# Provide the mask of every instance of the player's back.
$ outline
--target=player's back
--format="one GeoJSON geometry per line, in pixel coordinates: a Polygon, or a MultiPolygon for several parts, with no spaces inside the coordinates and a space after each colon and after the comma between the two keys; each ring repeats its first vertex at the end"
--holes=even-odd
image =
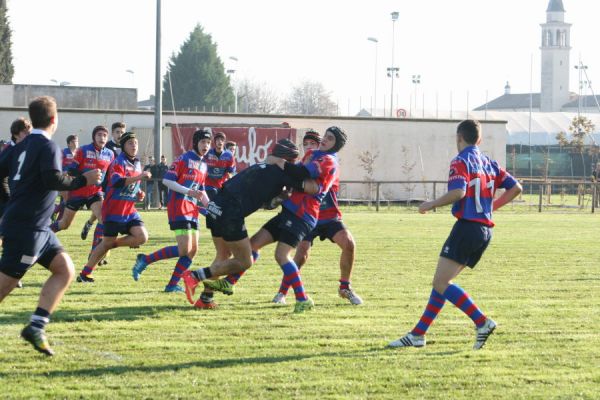
{"type": "Polygon", "coordinates": [[[61,171],[61,152],[59,146],[41,134],[32,133],[10,151],[5,159],[0,160],[0,164],[3,171],[7,168],[8,172],[11,196],[7,206],[3,220],[3,226],[17,226],[29,229],[36,229],[43,230],[48,228],[57,192],[46,188],[42,179],[42,172],[56,170],[61,171]]]}

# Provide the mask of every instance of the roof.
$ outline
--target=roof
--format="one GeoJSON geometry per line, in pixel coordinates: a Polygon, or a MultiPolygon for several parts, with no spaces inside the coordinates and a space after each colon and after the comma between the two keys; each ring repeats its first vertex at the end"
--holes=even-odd
{"type": "MultiPolygon", "coordinates": [[[[581,103],[582,107],[586,108],[587,107],[595,107],[596,105],[596,101],[597,100],[599,104],[600,102],[600,96],[594,96],[597,98],[595,100],[593,95],[583,95],[585,96],[581,96],[581,103]]],[[[579,105],[579,100],[580,99],[576,98],[574,100],[567,103],[562,106],[564,108],[577,108],[579,105]]]]}
{"type": "Polygon", "coordinates": [[[565,12],[565,10],[563,5],[562,0],[550,0],[549,3],[548,7],[546,11],[549,12],[565,12]]]}
{"type": "MultiPolygon", "coordinates": [[[[525,93],[523,94],[505,94],[493,100],[474,109],[476,111],[499,109],[503,110],[512,109],[528,109],[530,106],[530,101],[531,93],[525,93]]],[[[532,108],[540,108],[540,93],[532,93],[532,108]]]]}

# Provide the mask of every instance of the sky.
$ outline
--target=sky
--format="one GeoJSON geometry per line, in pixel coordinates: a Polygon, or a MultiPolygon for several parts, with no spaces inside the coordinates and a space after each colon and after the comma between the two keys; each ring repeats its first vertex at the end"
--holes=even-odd
{"type": "MultiPolygon", "coordinates": [[[[394,53],[394,66],[399,68],[399,78],[394,79],[394,108],[417,109],[463,110],[476,107],[503,94],[505,82],[510,82],[512,93],[540,92],[540,61],[541,23],[545,22],[548,0],[373,0],[369,1],[329,0],[230,0],[216,1],[194,0],[162,0],[162,74],[166,72],[167,61],[180,47],[198,23],[212,36],[226,69],[235,69],[234,79],[249,79],[270,88],[283,97],[296,85],[306,79],[321,82],[338,104],[342,114],[356,114],[361,106],[369,111],[376,93],[377,108],[388,108],[392,81],[386,75],[386,68],[392,66],[392,48],[394,53]],[[412,84],[412,75],[420,75],[419,85],[412,84]],[[394,24],[390,14],[399,11],[399,19],[394,24]],[[368,36],[377,38],[377,44],[367,40],[368,36]]],[[[154,93],[156,0],[7,0],[15,71],[13,82],[21,84],[53,84],[52,80],[69,82],[75,86],[137,87],[139,101],[154,93]]],[[[566,10],[565,21],[571,23],[571,66],[581,57],[593,86],[600,77],[600,59],[594,26],[600,11],[600,2],[588,0],[562,0],[566,10]]],[[[577,91],[579,77],[572,68],[570,90],[577,91]]]]}

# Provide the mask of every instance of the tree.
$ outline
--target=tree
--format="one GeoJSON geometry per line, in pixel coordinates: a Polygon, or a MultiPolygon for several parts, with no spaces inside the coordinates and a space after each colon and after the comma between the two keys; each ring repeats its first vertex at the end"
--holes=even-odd
{"type": "Polygon", "coordinates": [[[11,84],[14,73],[14,68],[12,64],[11,39],[11,32],[6,11],[6,6],[4,1],[0,1],[0,84],[11,84]]]}
{"type": "Polygon", "coordinates": [[[226,111],[232,109],[234,102],[234,96],[229,77],[225,73],[224,65],[217,54],[217,46],[212,40],[210,35],[204,33],[201,25],[196,25],[189,37],[182,45],[178,54],[171,57],[168,67],[168,71],[163,80],[163,108],[168,109],[173,109],[173,103],[176,109],[196,109],[211,111],[226,111]],[[173,95],[171,98],[171,86],[173,95]]]}
{"type": "Polygon", "coordinates": [[[305,115],[337,115],[337,104],[330,99],[331,94],[327,91],[321,83],[307,80],[302,82],[297,86],[293,88],[291,93],[284,102],[283,107],[285,113],[305,115]]]}
{"type": "Polygon", "coordinates": [[[273,113],[277,111],[279,100],[277,94],[267,86],[267,82],[252,82],[246,79],[238,84],[238,108],[241,112],[265,114],[273,113]]]}
{"type": "Polygon", "coordinates": [[[569,127],[570,139],[567,136],[565,132],[560,132],[555,136],[561,147],[569,147],[573,153],[582,155],[581,156],[583,171],[583,175],[586,176],[586,171],[584,157],[585,152],[594,158],[599,154],[598,144],[593,141],[593,137],[591,136],[596,126],[586,116],[578,116],[573,118],[569,127]],[[592,138],[592,145],[585,145],[585,140],[586,136],[592,138]]]}

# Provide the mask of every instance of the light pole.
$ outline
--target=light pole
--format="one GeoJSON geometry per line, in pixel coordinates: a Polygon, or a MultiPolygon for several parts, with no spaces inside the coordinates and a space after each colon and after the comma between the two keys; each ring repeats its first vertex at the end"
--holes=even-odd
{"type": "Polygon", "coordinates": [[[133,70],[129,69],[125,70],[125,72],[126,72],[132,75],[131,76],[132,87],[135,87],[135,83],[134,76],[135,72],[133,70]]]}
{"type": "Polygon", "coordinates": [[[578,119],[580,118],[581,108],[582,92],[584,83],[583,78],[583,73],[585,73],[588,67],[587,65],[583,65],[582,61],[580,60],[579,59],[579,64],[574,66],[574,68],[578,70],[579,76],[579,85],[578,106],[578,119]]]}
{"type": "MultiPolygon", "coordinates": [[[[232,85],[234,89],[235,102],[234,107],[234,113],[238,113],[238,91],[236,86],[232,85]]],[[[234,79],[233,78],[233,74],[237,71],[236,70],[232,68],[233,69],[228,69],[227,68],[226,73],[230,75],[230,80],[234,79]]],[[[229,59],[237,63],[238,62],[238,58],[234,56],[230,56],[229,59]]]]}
{"type": "Polygon", "coordinates": [[[393,96],[394,78],[395,74],[397,78],[399,69],[394,66],[394,58],[395,36],[395,23],[399,16],[399,12],[395,11],[391,13],[392,21],[392,60],[391,67],[387,69],[388,75],[391,79],[391,85],[390,108],[390,117],[393,117],[393,96]]]}
{"type": "Polygon", "coordinates": [[[371,114],[373,117],[374,109],[376,113],[377,85],[377,55],[378,39],[373,37],[368,37],[367,40],[374,43],[375,45],[375,58],[374,79],[374,90],[373,105],[371,110],[371,114]]]}
{"type": "Polygon", "coordinates": [[[415,106],[414,111],[415,109],[415,116],[417,113],[417,85],[420,84],[421,80],[421,76],[419,75],[412,75],[412,82],[414,86],[414,92],[415,106]]]}

